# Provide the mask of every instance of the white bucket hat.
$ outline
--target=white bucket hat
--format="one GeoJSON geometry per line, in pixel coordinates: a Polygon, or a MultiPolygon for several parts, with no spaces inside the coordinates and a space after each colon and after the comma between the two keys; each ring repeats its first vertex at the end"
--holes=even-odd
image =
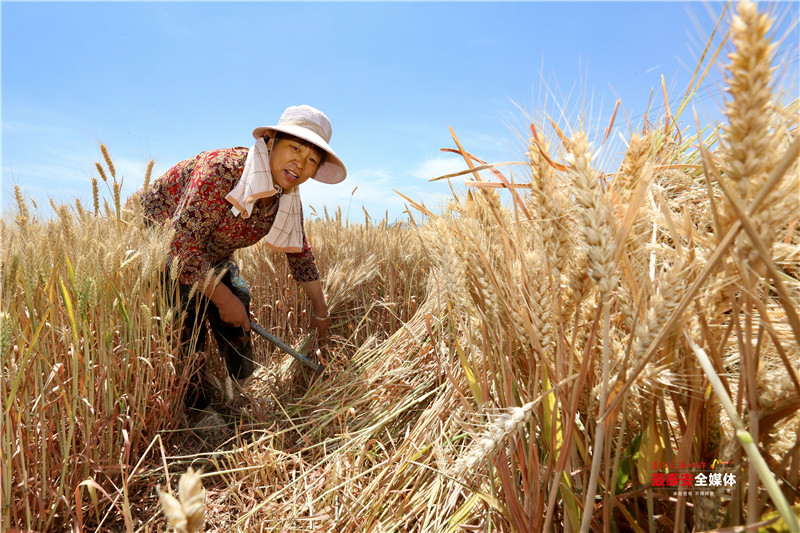
{"type": "Polygon", "coordinates": [[[283,113],[276,126],[260,127],[253,130],[253,137],[257,139],[267,136],[272,137],[278,132],[286,133],[308,141],[326,152],[326,157],[313,178],[323,183],[334,184],[343,181],[346,177],[346,168],[342,162],[328,144],[331,138],[332,130],[330,122],[326,115],[319,110],[307,105],[288,107],[283,113]]]}

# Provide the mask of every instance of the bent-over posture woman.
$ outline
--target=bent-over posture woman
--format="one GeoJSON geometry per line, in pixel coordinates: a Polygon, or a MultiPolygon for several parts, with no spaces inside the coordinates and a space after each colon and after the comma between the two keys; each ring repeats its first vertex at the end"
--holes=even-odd
{"type": "MultiPolygon", "coordinates": [[[[261,242],[273,249],[285,252],[294,279],[300,283],[312,302],[313,308],[310,326],[324,337],[330,324],[330,317],[311,248],[303,229],[303,216],[298,187],[310,178],[332,185],[346,179],[346,168],[329,145],[332,131],[328,118],[319,110],[304,105],[286,108],[277,125],[257,128],[252,132],[256,143],[249,149],[241,147],[208,151],[178,163],[138,194],[148,223],[168,225],[174,232],[170,247],[169,262],[173,279],[177,279],[182,309],[186,314],[182,332],[184,351],[204,351],[206,337],[204,322],[208,321],[230,375],[241,383],[254,373],[250,336],[249,290],[232,258],[233,251],[261,242]],[[224,271],[220,283],[203,285],[208,277],[224,271]],[[191,291],[196,283],[200,290],[191,291]]],[[[211,402],[201,374],[192,379],[186,399],[187,407],[203,409],[211,402]]]]}

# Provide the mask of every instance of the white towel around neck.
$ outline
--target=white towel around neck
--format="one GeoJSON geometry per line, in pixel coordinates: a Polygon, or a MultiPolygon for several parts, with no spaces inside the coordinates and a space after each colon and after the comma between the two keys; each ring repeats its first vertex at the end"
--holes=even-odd
{"type": "MultiPolygon", "coordinates": [[[[245,219],[249,217],[257,200],[275,195],[280,191],[274,185],[269,166],[269,155],[264,138],[259,138],[249,150],[241,178],[225,199],[232,204],[233,213],[245,219]]],[[[266,245],[277,251],[295,253],[303,251],[303,237],[301,217],[301,202],[298,187],[293,187],[289,192],[284,192],[279,201],[278,211],[271,229],[264,239],[266,245]]]]}

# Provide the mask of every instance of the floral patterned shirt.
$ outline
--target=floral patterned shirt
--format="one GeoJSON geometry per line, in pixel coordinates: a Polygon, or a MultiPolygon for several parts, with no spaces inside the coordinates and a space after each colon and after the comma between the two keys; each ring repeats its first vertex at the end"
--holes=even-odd
{"type": "MultiPolygon", "coordinates": [[[[147,190],[138,192],[145,214],[152,222],[170,225],[175,231],[170,250],[170,260],[178,258],[180,266],[179,283],[192,284],[203,279],[209,269],[229,259],[235,250],[255,244],[269,232],[276,216],[281,195],[257,201],[249,218],[234,215],[225,196],[235,186],[242,174],[248,152],[248,148],[239,147],[205,152],[177,164],[152,183],[147,190]]],[[[303,233],[303,252],[286,254],[291,272],[295,280],[302,282],[320,279],[309,242],[303,233]]]]}

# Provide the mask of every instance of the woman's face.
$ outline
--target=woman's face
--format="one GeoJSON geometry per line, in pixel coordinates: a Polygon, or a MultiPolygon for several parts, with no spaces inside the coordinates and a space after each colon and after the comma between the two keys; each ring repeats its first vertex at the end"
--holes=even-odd
{"type": "Polygon", "coordinates": [[[270,170],[274,181],[285,190],[295,187],[313,177],[322,161],[324,154],[320,149],[313,145],[297,138],[283,138],[279,137],[277,142],[273,142],[270,158],[270,170]]]}

